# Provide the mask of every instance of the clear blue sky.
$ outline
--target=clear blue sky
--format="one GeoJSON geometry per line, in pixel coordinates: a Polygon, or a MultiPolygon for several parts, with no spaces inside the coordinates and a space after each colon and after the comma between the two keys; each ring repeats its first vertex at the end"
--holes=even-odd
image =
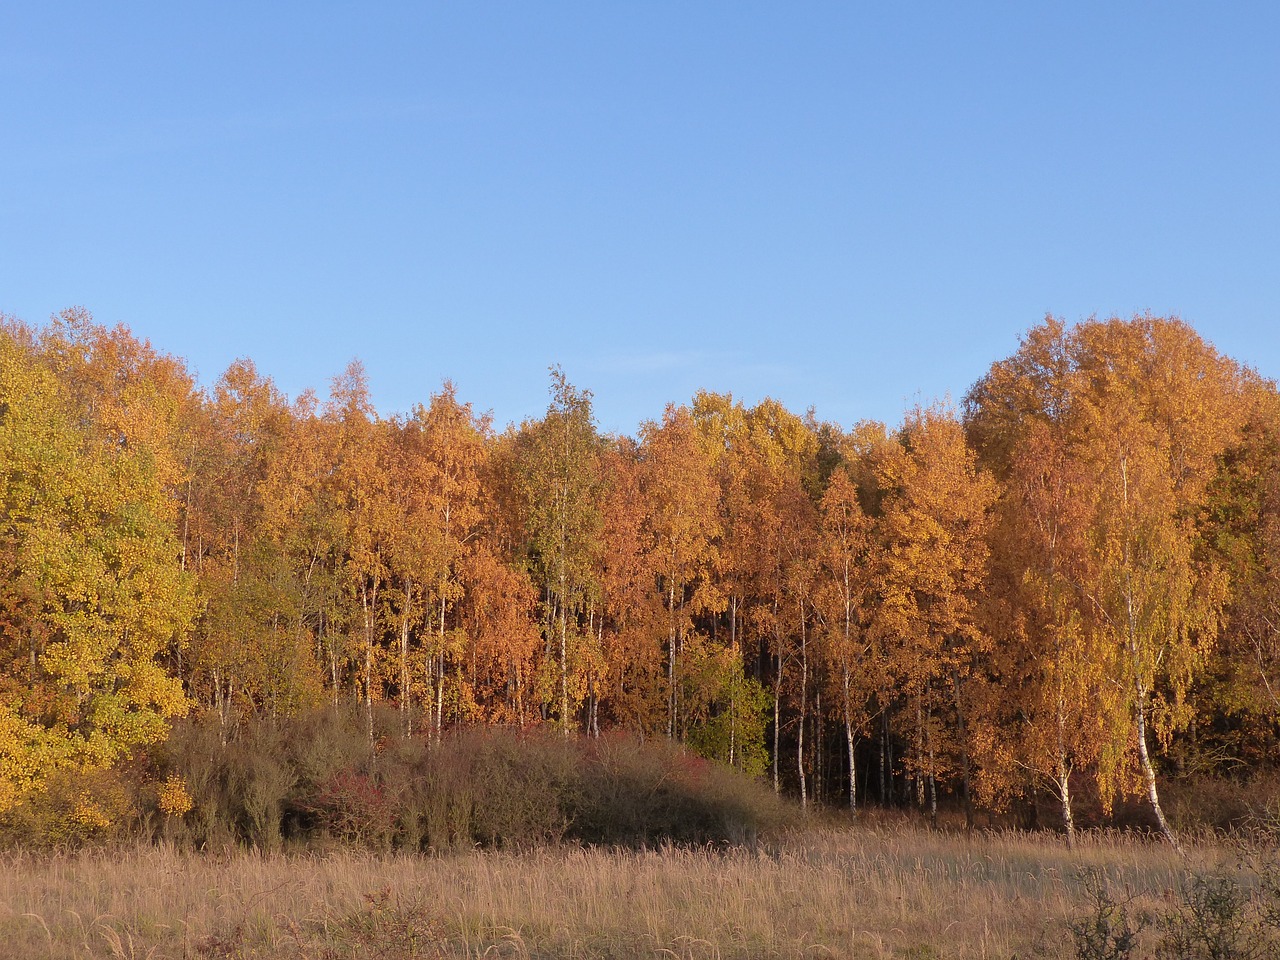
{"type": "Polygon", "coordinates": [[[1270,3],[512,3],[50,3],[7,3],[0,14],[0,311],[34,322],[76,303],[186,359],[210,385],[235,356],[249,356],[289,394],[326,384],[355,355],[366,363],[380,411],[405,411],[452,377],[462,397],[507,423],[546,409],[549,363],[595,394],[602,429],[627,432],[702,386],[754,401],[766,395],[847,425],[864,417],[896,422],[907,404],[963,391],[1048,311],[1072,321],[1092,314],[1179,313],[1226,353],[1280,375],[1280,4],[1270,3]]]}

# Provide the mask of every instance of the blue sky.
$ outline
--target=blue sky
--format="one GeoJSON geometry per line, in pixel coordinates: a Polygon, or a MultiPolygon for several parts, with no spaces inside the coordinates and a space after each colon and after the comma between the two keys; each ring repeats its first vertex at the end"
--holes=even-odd
{"type": "Polygon", "coordinates": [[[1280,8],[1272,3],[955,4],[564,3],[5,4],[0,19],[0,311],[34,322],[76,303],[186,359],[207,385],[237,356],[249,356],[289,394],[325,385],[354,356],[365,362],[380,411],[406,411],[452,377],[461,396],[506,424],[545,410],[550,363],[593,392],[602,429],[627,433],[703,386],[754,401],[766,395],[846,425],[867,417],[896,423],[907,404],[963,391],[1048,311],[1068,319],[1146,311],[1183,316],[1221,349],[1273,377],[1280,373],[1280,8]]]}

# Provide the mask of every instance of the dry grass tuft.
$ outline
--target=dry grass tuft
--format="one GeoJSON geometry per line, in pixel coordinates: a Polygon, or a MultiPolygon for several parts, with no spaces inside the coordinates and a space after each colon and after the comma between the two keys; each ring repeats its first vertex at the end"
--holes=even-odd
{"type": "MultiPolygon", "coordinates": [[[[1085,839],[1074,852],[1052,837],[1012,833],[954,836],[897,826],[812,831],[756,847],[627,851],[565,846],[524,851],[472,851],[433,857],[338,852],[331,855],[183,854],[168,848],[61,855],[7,854],[0,865],[0,956],[18,958],[283,958],[590,957],[629,958],[999,958],[1071,955],[1064,920],[1079,909],[1079,871],[1099,870],[1116,889],[1155,908],[1177,885],[1187,866],[1168,849],[1136,838],[1100,835],[1085,839]]],[[[1211,870],[1231,857],[1227,849],[1205,843],[1192,852],[1193,864],[1211,870]]]]}

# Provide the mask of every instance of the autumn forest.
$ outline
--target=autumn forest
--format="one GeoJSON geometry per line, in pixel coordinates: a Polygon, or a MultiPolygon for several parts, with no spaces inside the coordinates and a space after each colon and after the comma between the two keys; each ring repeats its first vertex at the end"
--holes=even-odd
{"type": "Polygon", "coordinates": [[[0,335],[0,815],[38,797],[55,775],[135,765],[192,717],[231,742],[247,724],[337,708],[357,718],[373,741],[387,725],[430,746],[477,728],[664,741],[764,782],[804,807],[859,812],[866,804],[973,818],[1036,808],[1044,826],[1070,834],[1125,804],[1176,843],[1163,790],[1172,780],[1241,781],[1274,763],[1280,730],[1280,404],[1275,384],[1219,353],[1183,321],[1159,317],[1038,323],[959,402],[910,409],[899,426],[829,423],[766,399],[753,405],[707,391],[655,414],[633,437],[600,434],[589,393],[553,368],[545,416],[501,430],[447,384],[406,415],[380,416],[358,361],[333,379],[327,396],[286,397],[246,359],[203,388],[180,360],[74,309],[38,327],[7,318],[0,335]]]}

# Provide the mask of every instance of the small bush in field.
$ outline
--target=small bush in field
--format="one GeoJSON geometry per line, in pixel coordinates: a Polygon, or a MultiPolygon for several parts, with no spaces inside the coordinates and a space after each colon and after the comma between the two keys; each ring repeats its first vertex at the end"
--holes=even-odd
{"type": "Polygon", "coordinates": [[[526,732],[478,729],[461,734],[444,747],[456,755],[440,758],[450,765],[458,793],[472,813],[470,841],[486,845],[556,843],[571,834],[575,811],[581,803],[582,776],[580,748],[575,741],[567,741],[560,732],[537,730],[526,732]]]}
{"type": "Polygon", "coordinates": [[[1162,960],[1259,960],[1264,956],[1256,924],[1250,914],[1250,894],[1232,876],[1192,877],[1181,895],[1181,903],[1164,918],[1164,936],[1156,956],[1162,960]]]}
{"type": "Polygon", "coordinates": [[[1144,915],[1133,913],[1126,902],[1115,900],[1104,875],[1097,871],[1087,870],[1080,875],[1086,901],[1083,913],[1068,924],[1073,941],[1077,960],[1127,960],[1134,957],[1142,932],[1148,921],[1144,915]]]}
{"type": "Polygon", "coordinates": [[[1077,960],[1122,960],[1153,956],[1157,960],[1269,960],[1280,955],[1280,867],[1273,849],[1242,863],[1232,872],[1188,876],[1170,906],[1158,915],[1134,914],[1126,903],[1114,899],[1104,878],[1094,870],[1082,875],[1085,903],[1082,913],[1069,923],[1077,960]],[[1145,927],[1155,953],[1136,953],[1145,927]]]}
{"type": "Polygon", "coordinates": [[[1207,831],[1250,834],[1273,843],[1280,841],[1280,768],[1261,766],[1244,772],[1235,771],[1234,775],[1212,776],[1200,774],[1170,780],[1166,792],[1169,798],[1168,813],[1176,829],[1185,834],[1203,833],[1207,831]]]}
{"type": "Polygon", "coordinates": [[[1262,921],[1274,936],[1280,937],[1280,849],[1275,849],[1264,861],[1258,872],[1258,892],[1259,910],[1262,921]]]}
{"type": "Polygon", "coordinates": [[[583,786],[570,835],[585,842],[646,845],[668,841],[680,843],[739,842],[752,839],[758,832],[781,825],[787,816],[786,807],[769,791],[756,782],[669,743],[644,744],[622,735],[588,741],[583,748],[583,786]]]}

